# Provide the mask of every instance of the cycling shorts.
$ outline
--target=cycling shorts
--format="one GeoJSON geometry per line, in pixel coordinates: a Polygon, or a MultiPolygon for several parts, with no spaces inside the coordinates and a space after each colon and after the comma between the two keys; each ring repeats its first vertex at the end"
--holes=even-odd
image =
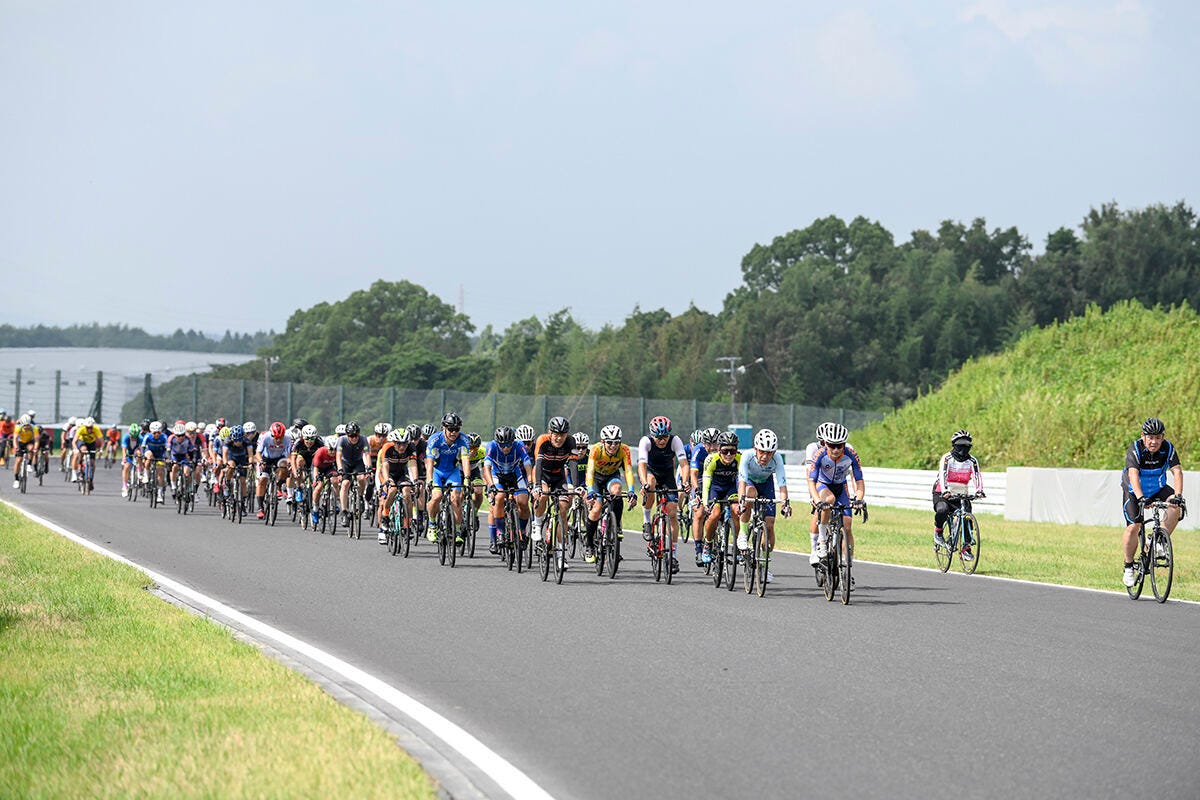
{"type": "Polygon", "coordinates": [[[357,460],[353,463],[347,464],[343,471],[346,476],[352,475],[365,474],[367,470],[366,466],[362,462],[361,460],[357,460]]]}
{"type": "Polygon", "coordinates": [[[493,472],[493,477],[498,488],[511,493],[515,496],[529,493],[526,477],[523,471],[516,471],[509,473],[497,473],[493,472]]]}
{"type": "Polygon", "coordinates": [[[709,492],[705,502],[711,504],[720,500],[724,500],[737,497],[737,487],[735,482],[718,482],[714,481],[710,483],[709,492]]]}
{"type": "Polygon", "coordinates": [[[170,461],[174,464],[180,464],[186,466],[191,466],[194,462],[193,453],[189,452],[185,453],[177,453],[173,451],[170,454],[170,461]]]}
{"type": "Polygon", "coordinates": [[[436,468],[436,465],[432,476],[431,482],[434,488],[438,488],[447,485],[462,485],[462,480],[461,467],[457,466],[450,470],[443,471],[436,468]]]}
{"type": "MultiPolygon", "coordinates": [[[[1142,511],[1133,495],[1126,489],[1123,493],[1123,511],[1126,524],[1144,523],[1142,511]]],[[[1157,501],[1164,501],[1175,494],[1174,489],[1169,486],[1164,486],[1152,495],[1145,497],[1146,503],[1157,501]]]]}
{"type": "Polygon", "coordinates": [[[591,489],[599,494],[606,494],[610,493],[613,486],[619,487],[623,486],[623,480],[619,472],[607,476],[598,474],[594,474],[591,489]]]}
{"type": "Polygon", "coordinates": [[[666,472],[657,472],[648,468],[648,474],[654,477],[656,490],[667,490],[666,500],[670,503],[678,503],[678,486],[676,482],[676,475],[674,471],[670,470],[666,472]]]}
{"type": "MultiPolygon", "coordinates": [[[[838,505],[850,506],[850,499],[847,492],[847,483],[833,484],[828,484],[821,482],[816,482],[818,492],[828,489],[834,496],[833,504],[838,505]]],[[[772,491],[770,497],[774,497],[774,483],[770,481],[765,484],[754,484],[760,488],[760,495],[762,486],[770,486],[772,491]]],[[[853,516],[853,509],[847,507],[842,512],[843,518],[849,518],[853,516]]]]}
{"type": "Polygon", "coordinates": [[[265,477],[270,473],[276,469],[282,458],[272,458],[262,457],[259,462],[258,473],[260,477],[265,477]]]}
{"type": "Polygon", "coordinates": [[[561,473],[556,476],[543,472],[542,479],[542,485],[544,490],[552,492],[563,490],[569,488],[566,482],[566,477],[565,473],[561,473]]]}

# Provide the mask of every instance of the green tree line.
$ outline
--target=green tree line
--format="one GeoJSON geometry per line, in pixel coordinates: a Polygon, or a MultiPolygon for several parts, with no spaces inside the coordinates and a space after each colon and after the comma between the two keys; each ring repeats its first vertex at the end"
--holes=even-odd
{"type": "Polygon", "coordinates": [[[103,347],[226,353],[252,354],[271,343],[275,332],[236,333],[226,330],[222,338],[214,338],[203,332],[177,329],[170,335],[150,334],[141,328],[120,324],[106,324],[92,323],[87,325],[75,325],[64,327],[39,325],[27,327],[16,327],[6,324],[0,325],[0,347],[103,347]]]}
{"type": "MultiPolygon", "coordinates": [[[[888,410],[937,385],[969,358],[996,352],[1014,343],[1026,330],[1079,316],[1092,303],[1103,309],[1129,299],[1150,306],[1185,301],[1200,308],[1200,233],[1195,212],[1182,202],[1123,211],[1111,203],[1090,211],[1076,228],[1063,227],[1050,234],[1040,255],[1015,227],[989,229],[985,219],[943,222],[936,231],[917,230],[902,244],[878,222],[829,216],[752,247],[741,262],[742,284],[727,296],[718,314],[692,307],[679,314],[635,307],[623,323],[591,331],[576,323],[568,307],[513,322],[500,333],[488,326],[477,334],[470,320],[414,283],[380,281],[341,300],[294,312],[284,332],[259,354],[276,360],[272,378],[297,382],[562,395],[589,394],[728,400],[728,383],[716,370],[718,356],[737,355],[747,367],[738,382],[738,400],[888,410]]],[[[262,378],[262,363],[219,369],[218,377],[262,378]]]]}

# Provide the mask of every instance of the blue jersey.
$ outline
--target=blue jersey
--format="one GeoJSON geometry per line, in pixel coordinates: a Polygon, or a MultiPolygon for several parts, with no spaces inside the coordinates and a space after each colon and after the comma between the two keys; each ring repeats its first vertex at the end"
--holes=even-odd
{"type": "Polygon", "coordinates": [[[434,468],[440,472],[448,472],[456,468],[468,450],[466,437],[460,434],[453,443],[447,442],[444,433],[440,431],[434,434],[429,440],[426,447],[426,458],[434,460],[434,468]]]}
{"type": "Polygon", "coordinates": [[[1150,453],[1140,438],[1132,443],[1127,451],[1125,465],[1122,474],[1122,486],[1127,491],[1131,491],[1128,475],[1130,469],[1138,470],[1140,487],[1144,496],[1150,497],[1166,486],[1168,471],[1181,464],[1178,454],[1171,442],[1164,439],[1156,453],[1150,453]]]}
{"type": "Polygon", "coordinates": [[[772,457],[765,466],[758,463],[756,451],[752,450],[744,454],[741,460],[739,468],[739,479],[748,483],[762,484],[768,482],[773,476],[775,484],[781,487],[786,487],[786,475],[781,455],[777,452],[773,453],[772,457]]]}
{"type": "Polygon", "coordinates": [[[532,466],[533,463],[523,443],[519,441],[515,442],[506,455],[494,440],[488,444],[485,456],[485,461],[494,475],[500,475],[521,474],[522,465],[532,466]]]}
{"type": "Polygon", "coordinates": [[[236,443],[230,440],[225,442],[223,452],[224,458],[243,465],[248,462],[251,451],[250,447],[244,439],[241,443],[236,443]]]}
{"type": "Polygon", "coordinates": [[[143,439],[141,444],[144,450],[147,450],[156,459],[162,459],[165,455],[167,447],[168,438],[165,433],[161,432],[157,434],[147,434],[143,439]]]}
{"type": "Polygon", "coordinates": [[[846,483],[848,475],[853,475],[857,482],[863,479],[861,465],[855,453],[845,450],[840,458],[834,459],[827,450],[819,450],[816,456],[808,477],[813,481],[827,485],[837,485],[846,483]]]}
{"type": "Polygon", "coordinates": [[[121,442],[124,452],[128,455],[132,455],[141,445],[141,437],[131,437],[129,433],[125,433],[122,437],[121,442]]]}
{"type": "Polygon", "coordinates": [[[691,468],[699,474],[703,472],[705,462],[709,454],[705,446],[701,443],[696,445],[692,448],[690,462],[691,468]]]}

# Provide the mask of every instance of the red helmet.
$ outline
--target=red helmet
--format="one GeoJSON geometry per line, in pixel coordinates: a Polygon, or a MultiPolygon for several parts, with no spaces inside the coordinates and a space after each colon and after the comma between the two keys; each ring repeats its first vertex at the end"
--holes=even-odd
{"type": "Polygon", "coordinates": [[[277,441],[282,439],[285,434],[286,429],[282,422],[276,421],[270,425],[270,434],[277,441]]]}

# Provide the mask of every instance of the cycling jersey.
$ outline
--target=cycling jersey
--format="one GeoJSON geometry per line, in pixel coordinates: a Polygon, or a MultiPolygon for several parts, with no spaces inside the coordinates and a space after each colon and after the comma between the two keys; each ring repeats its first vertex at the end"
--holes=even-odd
{"type": "Polygon", "coordinates": [[[114,444],[117,444],[120,440],[122,435],[120,430],[116,427],[111,427],[106,433],[108,440],[114,444]]]}
{"type": "Polygon", "coordinates": [[[276,461],[291,454],[293,444],[290,434],[285,432],[280,440],[277,440],[269,433],[260,437],[257,452],[263,459],[276,461]]]}
{"type": "Polygon", "coordinates": [[[131,456],[140,447],[141,442],[139,437],[131,437],[129,433],[125,433],[122,437],[121,446],[127,456],[131,456]]]}
{"type": "Polygon", "coordinates": [[[638,463],[647,463],[647,469],[658,477],[673,475],[678,461],[683,460],[686,464],[686,454],[682,440],[676,435],[672,435],[665,446],[659,447],[649,435],[642,437],[639,443],[639,450],[638,463]]]}
{"type": "Polygon", "coordinates": [[[194,443],[185,435],[180,435],[172,434],[168,439],[167,444],[167,448],[172,458],[176,462],[183,462],[190,461],[193,456],[198,452],[194,443]]]}
{"type": "Polygon", "coordinates": [[[360,434],[355,441],[344,435],[337,442],[335,456],[341,456],[341,468],[347,472],[359,473],[364,471],[364,452],[366,447],[365,440],[360,434]]]}
{"type": "Polygon", "coordinates": [[[14,433],[15,427],[15,422],[11,419],[6,419],[1,421],[0,422],[0,438],[5,438],[9,437],[14,433]]]}
{"type": "Polygon", "coordinates": [[[1132,443],[1126,453],[1125,465],[1122,474],[1122,488],[1127,492],[1131,492],[1131,485],[1129,479],[1129,469],[1136,469],[1139,474],[1139,481],[1143,496],[1148,497],[1155,494],[1167,485],[1167,473],[1173,468],[1181,464],[1178,454],[1171,442],[1164,439],[1156,453],[1151,453],[1145,446],[1141,438],[1132,443]]]}
{"type": "Polygon", "coordinates": [[[156,460],[162,460],[166,453],[168,438],[165,433],[160,432],[156,434],[147,434],[143,439],[141,443],[142,447],[146,451],[156,460]]]}
{"type": "Polygon", "coordinates": [[[740,459],[739,479],[748,483],[763,484],[774,478],[774,483],[781,487],[787,487],[785,470],[781,455],[776,451],[765,466],[760,464],[755,451],[750,450],[740,459]]]}
{"type": "Polygon", "coordinates": [[[40,440],[41,434],[41,429],[37,426],[30,426],[28,430],[23,427],[17,428],[15,434],[15,439],[19,444],[26,445],[32,443],[35,439],[40,440]]]}
{"type": "Polygon", "coordinates": [[[589,451],[585,484],[590,487],[599,479],[607,480],[616,476],[623,466],[626,484],[632,488],[634,479],[631,462],[631,454],[629,446],[623,443],[618,446],[616,453],[610,456],[604,449],[603,441],[591,446],[589,451]]]}
{"type": "MultiPolygon", "coordinates": [[[[804,464],[806,472],[810,471],[813,463],[818,452],[822,451],[824,447],[821,443],[813,441],[806,446],[804,464]]],[[[845,451],[858,457],[855,449],[848,441],[845,445],[845,451]]]]}
{"type": "Polygon", "coordinates": [[[247,465],[252,451],[251,446],[244,440],[240,444],[229,441],[225,443],[223,455],[226,460],[232,461],[239,466],[243,466],[247,465]]]}
{"type": "Polygon", "coordinates": [[[707,459],[710,454],[706,447],[702,443],[693,446],[689,460],[689,465],[693,471],[698,473],[703,470],[707,459]]]}
{"type": "MultiPolygon", "coordinates": [[[[849,475],[853,476],[856,481],[861,481],[863,477],[861,465],[856,454],[844,450],[840,458],[834,459],[828,450],[824,449],[817,454],[808,477],[815,482],[828,487],[843,486],[846,482],[849,475]]],[[[778,478],[780,486],[784,486],[782,462],[780,462],[778,478]]],[[[753,457],[743,460],[743,466],[747,461],[756,462],[753,457]]],[[[779,460],[779,454],[775,453],[775,459],[779,460]]]]}
{"type": "Polygon", "coordinates": [[[715,495],[722,495],[726,497],[736,492],[737,482],[743,453],[735,453],[732,461],[727,463],[722,459],[719,453],[714,452],[706,457],[702,469],[703,473],[702,484],[702,498],[709,502],[723,498],[715,495]],[[714,486],[717,491],[713,492],[714,486]]]}
{"type": "Polygon", "coordinates": [[[306,466],[311,466],[315,455],[322,445],[319,439],[314,439],[311,444],[302,439],[296,441],[292,449],[292,454],[297,455],[303,460],[306,466]]]}
{"type": "Polygon", "coordinates": [[[953,451],[943,455],[939,463],[938,476],[933,486],[934,493],[942,493],[952,489],[964,494],[970,482],[974,480],[977,491],[982,491],[983,487],[979,465],[976,459],[968,454],[966,459],[962,460],[955,457],[953,451]]]}
{"type": "Polygon", "coordinates": [[[326,476],[332,473],[336,467],[336,458],[334,453],[330,451],[328,447],[323,445],[317,449],[313,457],[311,467],[315,469],[320,476],[326,476]]]}
{"type": "Polygon", "coordinates": [[[465,437],[460,434],[452,441],[447,441],[444,431],[437,431],[428,441],[425,454],[426,460],[433,459],[435,471],[446,473],[455,469],[460,465],[463,454],[469,452],[465,437]]]}
{"type": "Polygon", "coordinates": [[[533,461],[523,443],[519,441],[514,442],[507,454],[500,447],[495,441],[490,441],[486,449],[485,456],[485,462],[494,476],[517,474],[523,474],[522,466],[533,466],[533,461]]]}
{"type": "Polygon", "coordinates": [[[376,470],[384,470],[387,477],[397,483],[410,480],[409,465],[415,458],[414,448],[408,443],[386,442],[377,455],[376,470]]]}
{"type": "Polygon", "coordinates": [[[89,427],[81,426],[75,429],[74,435],[74,439],[77,444],[82,444],[90,446],[97,444],[103,437],[101,429],[94,425],[89,427]]]}
{"type": "Polygon", "coordinates": [[[381,436],[373,434],[367,438],[367,442],[370,465],[375,466],[378,454],[387,442],[386,436],[381,436]]]}
{"type": "Polygon", "coordinates": [[[549,432],[538,437],[535,447],[535,484],[565,482],[569,485],[573,485],[576,460],[574,456],[575,444],[574,436],[568,434],[560,446],[553,445],[549,432]],[[568,463],[573,468],[567,469],[568,463]]]}

